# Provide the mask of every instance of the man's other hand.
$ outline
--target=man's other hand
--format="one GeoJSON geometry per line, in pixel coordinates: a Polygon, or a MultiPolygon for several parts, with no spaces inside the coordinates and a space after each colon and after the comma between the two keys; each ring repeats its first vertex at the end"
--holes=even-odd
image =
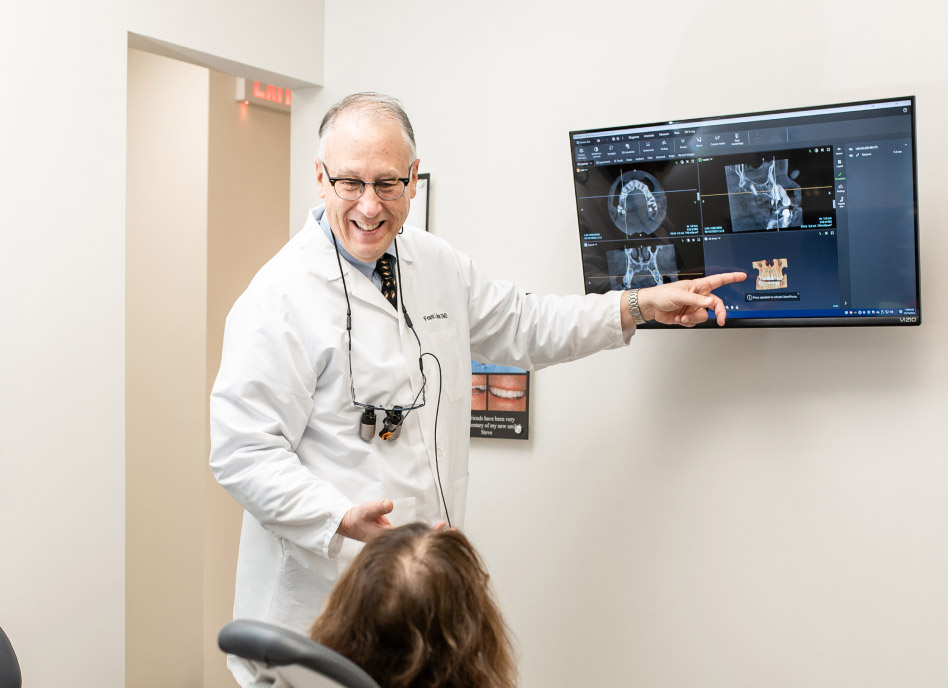
{"type": "Polygon", "coordinates": [[[377,501],[367,502],[351,507],[343,517],[337,529],[338,533],[353,540],[365,541],[372,536],[393,527],[387,516],[394,508],[393,500],[387,499],[377,501]]]}

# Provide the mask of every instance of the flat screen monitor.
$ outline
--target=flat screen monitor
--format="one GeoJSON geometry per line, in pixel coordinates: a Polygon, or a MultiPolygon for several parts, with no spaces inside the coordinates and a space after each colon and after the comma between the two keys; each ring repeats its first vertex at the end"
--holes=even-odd
{"type": "Polygon", "coordinates": [[[716,290],[727,308],[727,326],[916,325],[921,322],[914,96],[890,99],[569,132],[586,293],[646,287],[728,271],[746,271],[748,280],[716,290]]]}

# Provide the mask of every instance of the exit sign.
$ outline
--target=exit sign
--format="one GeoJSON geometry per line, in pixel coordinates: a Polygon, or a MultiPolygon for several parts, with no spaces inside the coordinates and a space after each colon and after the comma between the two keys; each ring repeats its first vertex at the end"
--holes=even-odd
{"type": "Polygon", "coordinates": [[[292,93],[290,89],[260,82],[237,78],[236,89],[236,100],[249,105],[257,105],[289,113],[292,99],[292,93]]]}

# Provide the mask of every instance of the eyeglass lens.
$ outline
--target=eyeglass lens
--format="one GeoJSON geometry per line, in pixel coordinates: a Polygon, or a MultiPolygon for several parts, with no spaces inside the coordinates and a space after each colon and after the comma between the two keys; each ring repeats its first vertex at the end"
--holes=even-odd
{"type": "Polygon", "coordinates": [[[367,185],[373,186],[376,193],[381,200],[396,200],[404,194],[406,187],[405,183],[399,180],[384,180],[376,182],[364,182],[356,180],[341,180],[335,181],[334,188],[337,195],[344,200],[355,200],[361,197],[367,185]]]}

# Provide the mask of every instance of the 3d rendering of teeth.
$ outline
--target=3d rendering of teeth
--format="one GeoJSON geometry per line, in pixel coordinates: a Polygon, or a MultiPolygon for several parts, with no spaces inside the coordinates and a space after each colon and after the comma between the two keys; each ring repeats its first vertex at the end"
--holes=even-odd
{"type": "Polygon", "coordinates": [[[490,393],[495,396],[508,399],[518,399],[524,397],[526,392],[523,390],[508,390],[500,388],[492,387],[490,389],[490,393]]]}

